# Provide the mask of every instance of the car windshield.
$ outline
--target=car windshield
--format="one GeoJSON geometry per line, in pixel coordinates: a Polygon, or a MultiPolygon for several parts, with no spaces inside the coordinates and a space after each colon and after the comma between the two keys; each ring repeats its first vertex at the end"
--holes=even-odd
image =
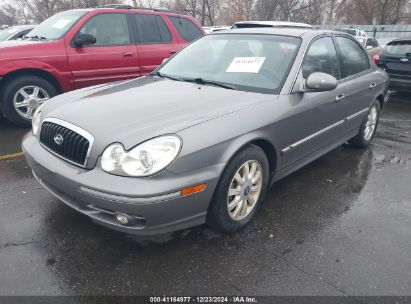
{"type": "Polygon", "coordinates": [[[411,40],[409,41],[400,41],[392,42],[387,45],[386,46],[384,51],[386,54],[400,56],[404,56],[411,57],[411,40]]]}
{"type": "Polygon", "coordinates": [[[82,16],[86,14],[86,11],[67,11],[65,12],[59,13],[45,20],[27,35],[27,38],[42,40],[55,40],[60,38],[64,36],[69,30],[82,16]]]}
{"type": "Polygon", "coordinates": [[[270,94],[279,92],[293,62],[301,42],[300,38],[286,36],[254,34],[222,34],[208,35],[196,41],[184,49],[162,67],[157,74],[177,80],[186,81],[195,81],[200,83],[224,86],[243,91],[257,92],[270,94]]]}

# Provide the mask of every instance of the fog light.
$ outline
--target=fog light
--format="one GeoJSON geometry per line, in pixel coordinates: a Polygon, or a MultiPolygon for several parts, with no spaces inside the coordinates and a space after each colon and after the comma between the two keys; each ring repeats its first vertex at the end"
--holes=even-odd
{"type": "Polygon", "coordinates": [[[128,216],[127,215],[118,213],[118,214],[115,215],[115,218],[120,224],[125,225],[129,224],[130,220],[128,216]]]}

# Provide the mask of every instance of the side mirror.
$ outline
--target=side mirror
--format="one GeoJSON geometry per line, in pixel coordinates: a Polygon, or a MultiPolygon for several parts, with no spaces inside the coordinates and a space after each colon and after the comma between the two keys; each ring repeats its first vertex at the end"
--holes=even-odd
{"type": "Polygon", "coordinates": [[[81,47],[90,45],[94,45],[96,42],[96,38],[94,35],[88,34],[79,34],[74,38],[73,43],[75,47],[81,47]]]}
{"type": "Polygon", "coordinates": [[[316,72],[311,74],[310,74],[305,83],[305,87],[310,90],[313,91],[318,92],[331,91],[337,88],[338,84],[337,79],[331,75],[324,73],[316,72]]]}

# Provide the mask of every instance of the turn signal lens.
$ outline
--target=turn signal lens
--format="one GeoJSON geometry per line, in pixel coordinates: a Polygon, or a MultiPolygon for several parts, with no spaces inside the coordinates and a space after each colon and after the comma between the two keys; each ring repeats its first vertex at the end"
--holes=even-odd
{"type": "Polygon", "coordinates": [[[185,196],[193,194],[199,192],[203,191],[206,187],[207,185],[205,184],[202,184],[189,188],[182,189],[180,192],[180,196],[185,196]]]}

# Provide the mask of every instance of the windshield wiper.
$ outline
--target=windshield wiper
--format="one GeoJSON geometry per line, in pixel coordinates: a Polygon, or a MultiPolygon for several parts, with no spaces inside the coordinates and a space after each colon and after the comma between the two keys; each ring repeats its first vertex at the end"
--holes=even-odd
{"type": "Polygon", "coordinates": [[[49,40],[45,37],[43,36],[33,35],[35,36],[26,36],[26,38],[30,39],[45,40],[49,40]]]}
{"type": "Polygon", "coordinates": [[[221,82],[211,80],[207,80],[202,78],[196,78],[190,79],[184,78],[184,81],[190,82],[194,82],[198,84],[207,85],[213,85],[228,89],[234,90],[238,90],[235,86],[221,82]]]}
{"type": "Polygon", "coordinates": [[[166,78],[176,81],[183,81],[184,79],[177,77],[166,74],[164,74],[159,71],[155,71],[150,74],[152,76],[158,76],[162,78],[166,78]]]}

